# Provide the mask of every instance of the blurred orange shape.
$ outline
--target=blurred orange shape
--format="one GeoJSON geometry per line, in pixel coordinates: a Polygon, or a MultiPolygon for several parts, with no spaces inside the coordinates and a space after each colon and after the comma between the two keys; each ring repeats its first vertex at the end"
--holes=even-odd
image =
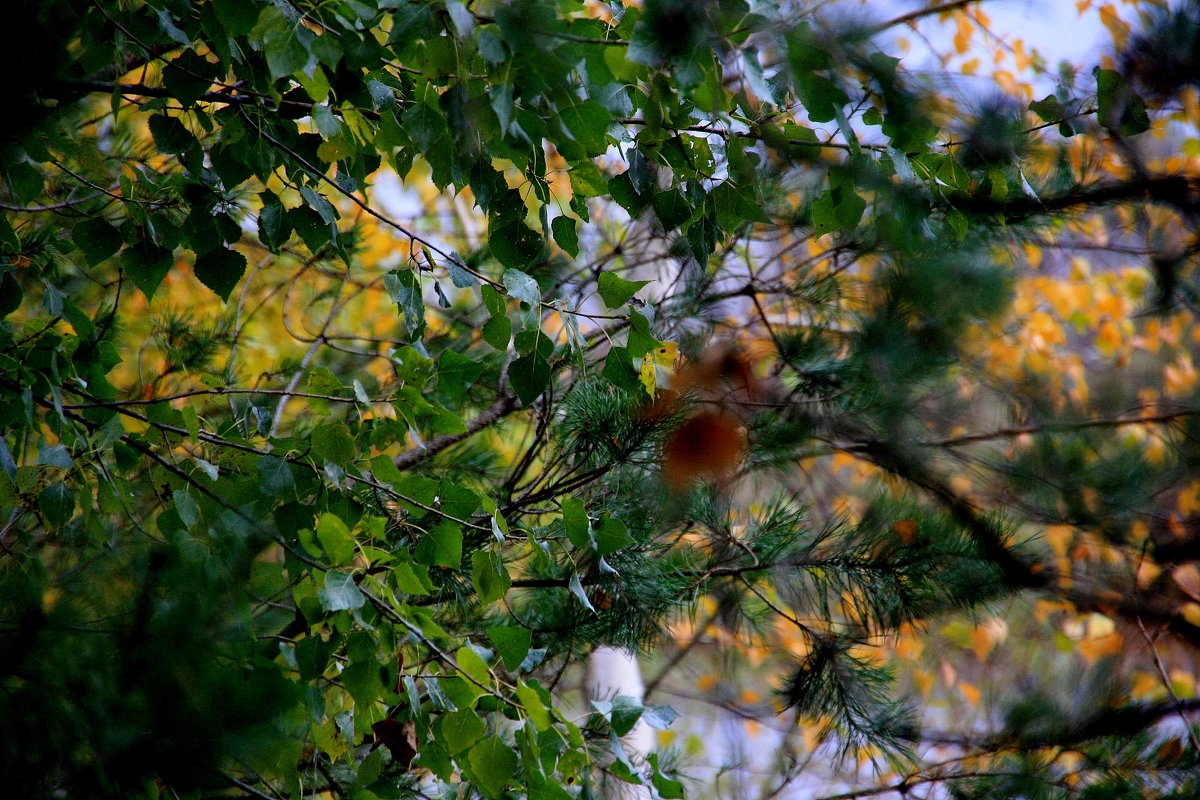
{"type": "Polygon", "coordinates": [[[712,412],[703,412],[690,418],[671,434],[663,449],[663,477],[668,486],[677,489],[684,488],[694,480],[701,479],[721,482],[731,477],[743,460],[746,448],[746,436],[743,428],[737,421],[723,414],[712,412]]]}

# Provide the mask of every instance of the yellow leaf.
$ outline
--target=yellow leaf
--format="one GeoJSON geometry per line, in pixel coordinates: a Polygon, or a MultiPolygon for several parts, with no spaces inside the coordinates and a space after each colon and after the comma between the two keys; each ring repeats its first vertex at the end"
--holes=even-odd
{"type": "Polygon", "coordinates": [[[1200,627],[1200,603],[1189,602],[1183,605],[1180,611],[1181,616],[1190,624],[1196,627],[1200,627]]]}
{"type": "Polygon", "coordinates": [[[1130,25],[1119,17],[1115,8],[1111,3],[1107,3],[1099,9],[1100,20],[1109,31],[1117,48],[1123,48],[1130,32],[1130,25]]]}
{"type": "Polygon", "coordinates": [[[965,53],[969,49],[972,32],[972,28],[965,15],[959,15],[956,20],[957,30],[954,39],[954,44],[955,48],[958,53],[965,53]]]}
{"type": "Polygon", "coordinates": [[[1172,692],[1181,699],[1190,699],[1194,697],[1196,693],[1194,676],[1177,668],[1169,674],[1172,692]]]}
{"type": "Polygon", "coordinates": [[[979,689],[971,683],[965,682],[959,682],[958,687],[968,702],[974,705],[978,705],[981,698],[981,693],[979,689]]]}
{"type": "Polygon", "coordinates": [[[1148,699],[1152,694],[1156,694],[1161,685],[1159,678],[1145,671],[1137,671],[1130,689],[1130,694],[1133,699],[1148,699]]]}
{"type": "Polygon", "coordinates": [[[655,362],[649,353],[643,359],[641,366],[639,380],[652,400],[656,393],[656,381],[655,362]]]}

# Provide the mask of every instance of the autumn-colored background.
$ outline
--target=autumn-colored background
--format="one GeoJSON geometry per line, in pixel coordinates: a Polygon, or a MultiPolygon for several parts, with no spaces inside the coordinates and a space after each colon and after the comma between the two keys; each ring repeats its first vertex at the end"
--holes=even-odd
{"type": "Polygon", "coordinates": [[[0,344],[0,656],[1,716],[12,720],[0,762],[20,796],[234,797],[583,796],[1185,798],[1200,787],[1194,719],[1200,622],[1196,225],[1200,212],[1200,8],[1152,2],[1072,3],[1080,28],[1107,37],[1093,55],[1060,64],[990,18],[988,2],[871,3],[378,3],[96,2],[78,12],[58,2],[18,14],[11,60],[24,122],[5,134],[0,234],[4,328],[0,344]],[[597,688],[597,647],[636,653],[624,683],[597,688]]]}

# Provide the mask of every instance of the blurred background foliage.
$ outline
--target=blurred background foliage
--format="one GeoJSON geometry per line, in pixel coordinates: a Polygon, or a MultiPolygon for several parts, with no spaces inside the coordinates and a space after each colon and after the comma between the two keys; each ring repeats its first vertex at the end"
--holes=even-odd
{"type": "Polygon", "coordinates": [[[642,3],[98,0],[12,8],[0,35],[10,90],[0,163],[0,712],[5,790],[21,797],[589,797],[593,796],[1183,798],[1197,794],[1195,648],[1200,642],[1196,336],[1200,10],[1195,3],[1074,4],[1113,40],[1097,63],[1055,64],[991,22],[988,2],[911,3],[884,15],[877,4],[651,0],[642,3]],[[625,690],[581,696],[584,670],[598,646],[638,651],[645,673],[625,690]]]}

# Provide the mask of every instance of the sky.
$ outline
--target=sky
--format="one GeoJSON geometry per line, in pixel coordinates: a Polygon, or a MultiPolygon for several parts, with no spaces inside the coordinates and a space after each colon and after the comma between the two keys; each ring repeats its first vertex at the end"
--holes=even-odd
{"type": "MultiPolygon", "coordinates": [[[[1040,97],[1054,91],[1056,66],[1065,60],[1088,72],[1111,47],[1111,38],[1098,19],[1097,7],[1108,1],[1122,19],[1133,20],[1134,14],[1122,0],[1095,0],[1089,10],[1081,15],[1074,0],[984,0],[971,7],[981,9],[991,21],[990,29],[1007,40],[1022,39],[1028,51],[1037,50],[1044,58],[1049,74],[1033,81],[1036,96],[1040,97]]],[[[953,52],[954,23],[931,17],[919,22],[919,29],[938,52],[953,52]]],[[[928,6],[927,0],[869,0],[866,4],[880,18],[885,19],[928,6]]],[[[977,36],[972,39],[972,49],[964,57],[978,56],[980,81],[988,80],[991,72],[992,50],[984,38],[977,36]]],[[[913,47],[904,64],[911,69],[921,69],[922,60],[932,55],[907,28],[899,28],[894,35],[907,37],[913,47]]],[[[940,66],[931,63],[931,69],[940,70],[940,66]]],[[[1004,66],[1012,69],[1011,58],[1004,66]]]]}

